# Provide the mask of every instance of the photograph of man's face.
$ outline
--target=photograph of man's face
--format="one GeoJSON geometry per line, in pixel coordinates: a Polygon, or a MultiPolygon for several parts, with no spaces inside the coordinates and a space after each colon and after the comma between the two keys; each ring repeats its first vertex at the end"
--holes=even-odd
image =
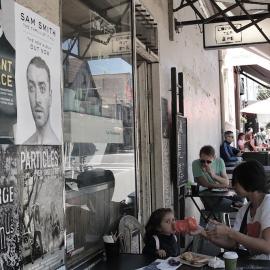
{"type": "Polygon", "coordinates": [[[49,119],[51,103],[51,100],[50,77],[49,69],[45,62],[39,57],[34,57],[30,62],[27,71],[27,81],[29,97],[30,104],[34,120],[37,128],[41,128],[46,125],[49,119]]]}

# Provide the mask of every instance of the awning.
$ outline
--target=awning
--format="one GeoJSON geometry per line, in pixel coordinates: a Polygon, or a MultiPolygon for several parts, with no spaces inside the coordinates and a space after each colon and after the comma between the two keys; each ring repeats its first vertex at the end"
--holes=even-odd
{"type": "Polygon", "coordinates": [[[241,110],[241,112],[257,114],[270,114],[270,98],[263,100],[257,102],[250,105],[249,105],[241,110]]]}
{"type": "Polygon", "coordinates": [[[256,81],[256,78],[264,82],[268,85],[270,85],[270,70],[268,70],[258,65],[242,65],[244,66],[240,66],[242,72],[241,73],[243,72],[255,78],[255,81],[259,83],[260,82],[256,81]]]}

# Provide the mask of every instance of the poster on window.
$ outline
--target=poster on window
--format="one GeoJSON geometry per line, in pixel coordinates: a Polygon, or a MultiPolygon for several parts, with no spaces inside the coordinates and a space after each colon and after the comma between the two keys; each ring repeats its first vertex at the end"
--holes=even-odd
{"type": "Polygon", "coordinates": [[[62,171],[61,146],[19,146],[19,158],[20,162],[19,175],[22,186],[22,215],[21,213],[22,223],[23,247],[22,249],[23,261],[23,269],[56,269],[64,263],[64,212],[63,195],[64,181],[62,171]]]}
{"type": "Polygon", "coordinates": [[[0,0],[0,128],[0,144],[9,144],[14,143],[14,132],[16,125],[17,117],[16,98],[15,75],[15,65],[14,32],[14,2],[9,0],[0,0]]]}
{"type": "Polygon", "coordinates": [[[12,145],[0,145],[0,269],[20,269],[22,261],[21,260],[21,237],[20,239],[21,231],[21,225],[19,217],[20,209],[20,200],[19,193],[20,189],[18,180],[17,175],[17,155],[16,146],[12,145]]]}
{"type": "Polygon", "coordinates": [[[60,70],[61,70],[60,51],[60,31],[59,27],[27,8],[15,3],[15,30],[16,70],[20,71],[15,73],[16,85],[19,85],[19,92],[17,89],[17,123],[16,136],[15,140],[16,144],[31,145],[60,145],[62,141],[61,101],[60,81],[61,77],[60,70]]]}

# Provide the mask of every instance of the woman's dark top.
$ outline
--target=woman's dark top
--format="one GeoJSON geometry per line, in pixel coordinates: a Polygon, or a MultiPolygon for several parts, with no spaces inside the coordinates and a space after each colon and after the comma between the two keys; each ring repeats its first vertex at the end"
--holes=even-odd
{"type": "MultiPolygon", "coordinates": [[[[172,235],[157,234],[157,236],[159,240],[159,249],[161,250],[165,250],[166,254],[166,257],[170,257],[170,256],[174,257],[179,255],[180,253],[180,248],[178,243],[177,242],[175,235],[171,234],[172,235]]],[[[158,258],[158,256],[156,252],[157,251],[156,246],[156,242],[153,236],[146,240],[145,241],[145,246],[143,249],[143,254],[150,256],[152,256],[158,258]]]]}

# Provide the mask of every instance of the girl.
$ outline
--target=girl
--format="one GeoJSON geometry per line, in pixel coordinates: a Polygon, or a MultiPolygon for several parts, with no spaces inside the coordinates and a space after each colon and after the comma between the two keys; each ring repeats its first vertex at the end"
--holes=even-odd
{"type": "Polygon", "coordinates": [[[154,211],[151,215],[147,224],[145,228],[146,230],[145,236],[144,238],[145,246],[143,249],[143,254],[153,257],[164,258],[172,256],[174,257],[180,255],[180,249],[175,232],[175,218],[172,209],[168,208],[161,208],[154,211]]]}
{"type": "Polygon", "coordinates": [[[245,143],[245,134],[243,133],[239,133],[238,136],[237,141],[237,145],[239,150],[244,151],[245,145],[244,147],[245,143]]]}

